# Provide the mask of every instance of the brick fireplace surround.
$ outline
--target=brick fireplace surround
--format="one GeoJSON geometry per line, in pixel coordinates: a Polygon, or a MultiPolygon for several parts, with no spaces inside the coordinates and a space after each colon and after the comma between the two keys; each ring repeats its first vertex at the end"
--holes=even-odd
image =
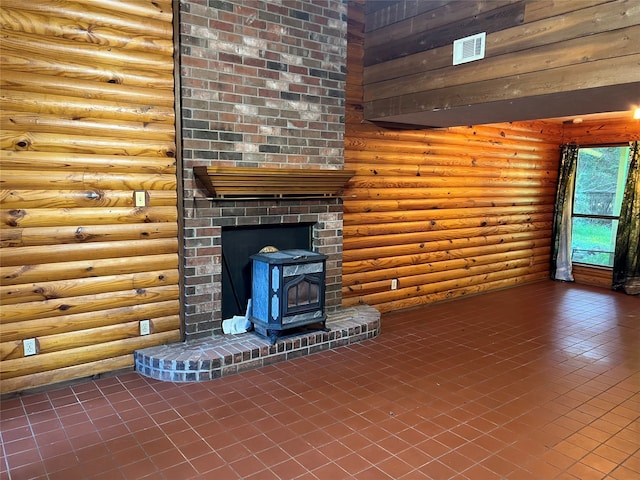
{"type": "MultiPolygon", "coordinates": [[[[341,0],[293,0],[285,2],[254,0],[180,0],[180,42],[184,199],[184,269],[185,287],[184,332],[186,343],[220,340],[222,318],[222,228],[227,227],[300,223],[312,223],[312,249],[327,256],[327,270],[325,308],[330,316],[341,316],[342,204],[338,198],[232,200],[215,198],[194,176],[193,166],[343,169],[346,64],[347,4],[341,0]]],[[[346,327],[357,339],[362,338],[362,332],[378,332],[379,314],[366,307],[365,323],[346,327]]],[[[148,350],[137,356],[137,366],[143,369],[159,363],[148,350]]],[[[174,362],[179,354],[157,352],[168,362],[174,362]]],[[[364,318],[360,311],[353,318],[364,318]]]]}

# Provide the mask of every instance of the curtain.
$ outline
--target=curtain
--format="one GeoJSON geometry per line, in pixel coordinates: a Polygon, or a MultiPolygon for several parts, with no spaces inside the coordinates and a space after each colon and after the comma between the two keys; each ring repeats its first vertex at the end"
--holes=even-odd
{"type": "Polygon", "coordinates": [[[630,165],[622,203],[617,233],[613,270],[613,290],[623,291],[629,294],[636,295],[640,294],[640,192],[639,141],[634,141],[631,146],[630,153],[630,165]]]}
{"type": "Polygon", "coordinates": [[[578,154],[578,145],[564,145],[562,149],[559,176],[556,197],[552,230],[551,279],[566,281],[573,281],[571,257],[572,205],[578,154]]]}

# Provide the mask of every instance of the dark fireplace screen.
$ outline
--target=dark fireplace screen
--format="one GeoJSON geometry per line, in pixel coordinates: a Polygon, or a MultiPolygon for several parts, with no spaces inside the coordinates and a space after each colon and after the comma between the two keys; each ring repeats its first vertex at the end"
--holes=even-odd
{"type": "Polygon", "coordinates": [[[250,318],[257,333],[270,339],[273,343],[284,331],[307,325],[316,324],[324,328],[326,317],[324,311],[326,256],[311,251],[294,249],[252,255],[252,306],[250,318]]]}
{"type": "Polygon", "coordinates": [[[298,276],[291,282],[285,283],[284,290],[287,300],[285,308],[284,316],[288,316],[289,314],[301,311],[305,311],[310,308],[317,309],[320,305],[320,300],[321,278],[317,275],[310,274],[298,276]]]}

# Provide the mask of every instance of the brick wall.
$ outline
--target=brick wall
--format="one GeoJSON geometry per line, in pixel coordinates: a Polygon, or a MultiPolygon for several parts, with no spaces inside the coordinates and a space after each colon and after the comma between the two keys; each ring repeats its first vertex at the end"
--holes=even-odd
{"type": "Polygon", "coordinates": [[[226,201],[207,199],[208,193],[194,178],[192,167],[203,165],[222,166],[343,168],[344,107],[346,62],[346,4],[341,0],[236,0],[181,0],[180,5],[180,43],[184,194],[185,284],[185,332],[187,340],[211,335],[221,331],[221,233],[224,226],[252,225],[301,222],[313,222],[313,249],[327,256],[327,310],[337,309],[341,302],[342,207],[340,200],[288,200],[226,201]]]}

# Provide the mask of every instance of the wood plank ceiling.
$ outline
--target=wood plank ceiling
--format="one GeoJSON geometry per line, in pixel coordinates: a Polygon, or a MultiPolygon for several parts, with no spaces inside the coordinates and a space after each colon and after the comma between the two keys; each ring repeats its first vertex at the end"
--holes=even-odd
{"type": "Polygon", "coordinates": [[[582,0],[578,2],[529,0],[489,0],[473,2],[454,0],[411,2],[401,0],[390,2],[366,2],[364,68],[364,115],[367,120],[388,123],[438,127],[526,120],[629,110],[640,103],[640,2],[624,0],[582,0]],[[487,32],[485,59],[452,66],[453,40],[481,32],[487,32]]]}

